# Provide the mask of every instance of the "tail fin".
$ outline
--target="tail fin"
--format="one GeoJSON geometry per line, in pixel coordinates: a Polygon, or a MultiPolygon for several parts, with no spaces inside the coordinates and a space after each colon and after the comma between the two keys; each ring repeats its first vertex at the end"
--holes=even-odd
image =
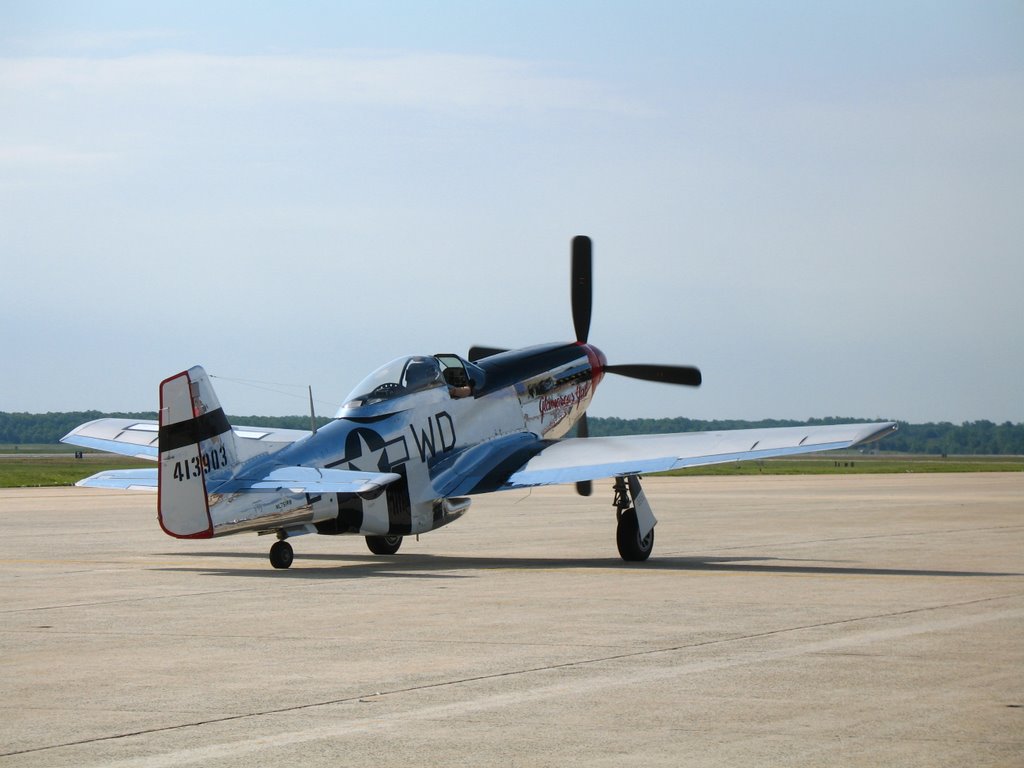
{"type": "Polygon", "coordinates": [[[227,478],[238,461],[235,437],[203,368],[197,366],[166,379],[160,384],[158,514],[161,527],[169,535],[180,538],[206,538],[213,536],[213,525],[209,510],[207,479],[227,478]]]}

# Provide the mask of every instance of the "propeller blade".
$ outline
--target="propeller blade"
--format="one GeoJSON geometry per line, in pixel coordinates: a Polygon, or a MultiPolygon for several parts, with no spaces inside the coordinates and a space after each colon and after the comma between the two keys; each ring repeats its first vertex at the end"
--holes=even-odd
{"type": "Polygon", "coordinates": [[[605,365],[603,371],[641,380],[691,386],[700,386],[702,379],[700,370],[695,367],[685,366],[655,365],[643,364],[628,364],[624,365],[605,365]]]}
{"type": "MultiPolygon", "coordinates": [[[[585,438],[589,437],[589,430],[586,412],[584,412],[577,424],[577,437],[581,438],[585,438]]],[[[592,481],[587,480],[576,482],[576,489],[578,494],[586,497],[592,495],[592,481]]]]}
{"type": "Polygon", "coordinates": [[[573,238],[572,243],[571,290],[571,300],[573,320],[577,341],[583,343],[587,342],[591,323],[592,303],[592,244],[590,238],[586,236],[580,235],[573,238]]]}
{"type": "Polygon", "coordinates": [[[474,362],[481,359],[507,351],[506,349],[480,346],[474,346],[469,349],[468,356],[469,361],[474,362]]]}

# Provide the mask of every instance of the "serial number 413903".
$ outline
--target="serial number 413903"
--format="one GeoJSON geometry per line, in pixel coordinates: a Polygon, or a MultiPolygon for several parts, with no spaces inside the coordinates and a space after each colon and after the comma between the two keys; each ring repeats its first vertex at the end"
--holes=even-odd
{"type": "Polygon", "coordinates": [[[208,452],[204,452],[199,456],[194,456],[189,459],[176,461],[173,473],[174,480],[183,481],[198,478],[211,471],[227,466],[228,462],[225,448],[221,446],[208,452]]]}

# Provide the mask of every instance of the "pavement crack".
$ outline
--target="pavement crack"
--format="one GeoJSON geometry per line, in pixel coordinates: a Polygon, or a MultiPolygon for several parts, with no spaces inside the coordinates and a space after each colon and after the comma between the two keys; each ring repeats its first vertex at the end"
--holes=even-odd
{"type": "Polygon", "coordinates": [[[101,606],[155,600],[165,600],[235,593],[248,591],[248,588],[216,590],[188,593],[181,593],[165,595],[152,595],[112,600],[38,606],[0,610],[0,614],[12,614],[64,609],[101,606]]]}

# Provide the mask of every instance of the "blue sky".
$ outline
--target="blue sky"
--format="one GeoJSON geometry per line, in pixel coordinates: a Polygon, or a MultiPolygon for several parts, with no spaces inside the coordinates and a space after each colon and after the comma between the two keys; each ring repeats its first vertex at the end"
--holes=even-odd
{"type": "Polygon", "coordinates": [[[574,233],[595,239],[595,311],[591,339],[615,362],[676,362],[701,366],[706,384],[696,391],[606,379],[590,411],[594,415],[735,418],[847,416],[932,420],[1024,420],[1021,303],[1024,239],[1024,7],[1019,3],[349,3],[58,3],[0,2],[0,336],[6,356],[0,410],[154,409],[159,380],[198,362],[221,378],[217,391],[229,413],[301,413],[306,383],[328,413],[367,372],[398,355],[569,340],[568,248],[574,233]]]}

